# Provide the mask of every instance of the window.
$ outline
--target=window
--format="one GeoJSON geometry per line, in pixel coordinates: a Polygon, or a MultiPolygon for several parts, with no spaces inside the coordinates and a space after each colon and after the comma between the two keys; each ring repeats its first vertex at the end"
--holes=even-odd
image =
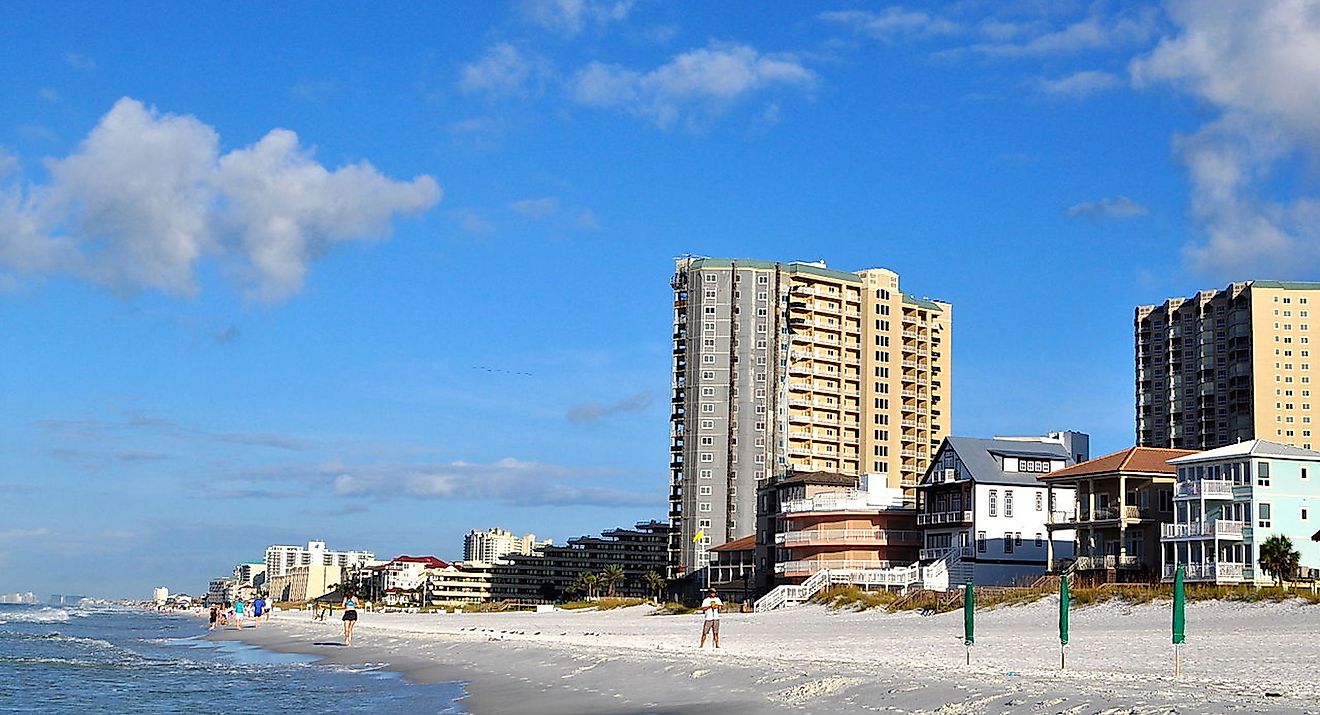
{"type": "MultiPolygon", "coordinates": [[[[1308,467],[1300,467],[1300,479],[1308,479],[1308,467]]],[[[1309,432],[1304,432],[1304,436],[1309,436],[1309,432]]]]}
{"type": "Polygon", "coordinates": [[[715,403],[703,403],[701,407],[703,413],[713,413],[715,410],[715,403]]]}
{"type": "Polygon", "coordinates": [[[700,444],[703,446],[713,446],[713,436],[702,436],[700,439],[700,444]]]}
{"type": "Polygon", "coordinates": [[[1035,535],[1035,545],[1038,549],[1043,546],[1043,539],[1041,533],[1037,532],[1035,535]]]}
{"type": "Polygon", "coordinates": [[[708,355],[703,355],[702,360],[703,364],[716,364],[716,355],[706,354],[708,355]]]}
{"type": "Polygon", "coordinates": [[[703,496],[710,496],[712,493],[712,486],[704,485],[699,487],[699,494],[703,496]]]}
{"type": "Polygon", "coordinates": [[[713,462],[713,453],[709,452],[704,452],[700,454],[700,461],[706,463],[713,462]]]}
{"type": "Polygon", "coordinates": [[[1301,507],[1301,520],[1305,521],[1309,519],[1308,507],[1301,507]]]}
{"type": "Polygon", "coordinates": [[[704,309],[704,314],[710,316],[715,316],[717,311],[715,306],[706,306],[704,309]]]}
{"type": "Polygon", "coordinates": [[[1005,533],[1004,537],[1003,546],[1004,553],[1009,554],[1013,553],[1014,545],[1013,533],[1005,533]]]}
{"type": "Polygon", "coordinates": [[[705,281],[708,283],[714,283],[717,279],[716,275],[712,273],[713,274],[705,274],[705,281]]]}
{"type": "Polygon", "coordinates": [[[698,508],[698,512],[711,512],[712,508],[711,504],[703,502],[704,503],[699,503],[698,508]]]}
{"type": "Polygon", "coordinates": [[[985,553],[987,550],[987,540],[985,531],[978,531],[976,539],[977,545],[977,553],[985,553]]]}
{"type": "Polygon", "coordinates": [[[702,529],[711,528],[711,520],[707,519],[699,520],[699,528],[702,529]]]}
{"type": "Polygon", "coordinates": [[[713,420],[701,420],[701,429],[713,429],[713,424],[714,424],[713,420]]]}
{"type": "Polygon", "coordinates": [[[1271,524],[1271,505],[1268,503],[1260,503],[1258,506],[1258,527],[1263,528],[1270,528],[1271,524]]]}
{"type": "Polygon", "coordinates": [[[710,380],[715,380],[715,371],[702,371],[701,376],[702,381],[710,380]]]}
{"type": "Polygon", "coordinates": [[[712,397],[715,395],[715,388],[712,386],[706,386],[701,388],[701,396],[712,397]]]}
{"type": "Polygon", "coordinates": [[[1013,515],[1013,490],[1005,490],[1004,501],[1004,516],[1010,519],[1013,515]]]}
{"type": "Polygon", "coordinates": [[[713,477],[713,470],[709,469],[702,469],[699,473],[699,478],[705,479],[709,479],[713,477]]]}
{"type": "Polygon", "coordinates": [[[1020,547],[1022,543],[1022,534],[1019,532],[1015,532],[1013,536],[1014,538],[1014,546],[1020,547]]]}
{"type": "Polygon", "coordinates": [[[1037,491],[1035,495],[1035,507],[1036,511],[1043,511],[1044,493],[1037,491]]]}
{"type": "Polygon", "coordinates": [[[1270,487],[1270,481],[1269,462],[1258,462],[1257,477],[1257,486],[1266,487],[1270,487]]]}
{"type": "Polygon", "coordinates": [[[988,515],[992,517],[997,516],[997,490],[991,489],[988,493],[988,515]]]}

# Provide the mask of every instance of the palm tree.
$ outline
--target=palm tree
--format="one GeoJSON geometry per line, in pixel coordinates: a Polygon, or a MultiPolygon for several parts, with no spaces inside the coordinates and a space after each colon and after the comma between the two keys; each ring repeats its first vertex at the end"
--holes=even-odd
{"type": "Polygon", "coordinates": [[[608,596],[613,597],[616,593],[616,586],[624,581],[626,577],[623,567],[617,564],[614,564],[607,567],[600,576],[602,584],[608,588],[608,596]]]}
{"type": "Polygon", "coordinates": [[[1281,535],[1270,536],[1259,548],[1259,562],[1262,569],[1274,576],[1277,585],[1281,587],[1285,578],[1289,578],[1297,571],[1300,560],[1300,555],[1288,537],[1281,535]]]}
{"type": "Polygon", "coordinates": [[[587,594],[588,598],[593,598],[596,594],[596,590],[601,583],[600,576],[593,573],[583,573],[580,577],[587,590],[587,594]]]}
{"type": "Polygon", "coordinates": [[[657,572],[651,571],[645,574],[643,579],[650,592],[654,594],[657,602],[661,600],[661,593],[667,582],[665,578],[657,572]]]}
{"type": "Polygon", "coordinates": [[[567,590],[572,593],[587,596],[589,590],[585,578],[587,574],[583,573],[579,573],[578,575],[568,588],[567,590]]]}

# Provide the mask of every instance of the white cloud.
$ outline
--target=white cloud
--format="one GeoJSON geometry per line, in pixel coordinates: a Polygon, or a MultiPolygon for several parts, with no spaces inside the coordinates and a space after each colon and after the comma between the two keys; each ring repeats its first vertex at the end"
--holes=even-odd
{"type": "Polygon", "coordinates": [[[525,56],[512,44],[505,42],[493,46],[478,60],[463,67],[460,74],[459,86],[464,92],[475,93],[479,92],[498,97],[524,95],[528,90],[528,83],[539,63],[525,56]]]}
{"type": "Polygon", "coordinates": [[[590,209],[582,209],[575,221],[576,228],[587,230],[595,230],[600,228],[600,223],[594,212],[590,209]]]}
{"type": "MultiPolygon", "coordinates": [[[[582,478],[597,479],[598,475],[554,465],[504,458],[492,463],[465,462],[406,464],[383,462],[360,464],[327,463],[301,466],[288,466],[235,477],[234,482],[245,480],[300,483],[321,494],[326,487],[340,497],[389,499],[394,497],[487,501],[519,506],[635,506],[656,504],[657,495],[573,482],[582,478]]],[[[242,483],[234,487],[242,492],[248,491],[242,483]]]]}
{"type": "Polygon", "coordinates": [[[91,70],[96,69],[97,65],[95,61],[85,55],[75,52],[65,52],[64,55],[65,62],[72,68],[82,70],[91,70]]]}
{"type": "Polygon", "coordinates": [[[49,529],[44,527],[27,529],[16,528],[0,531],[0,542],[35,539],[40,537],[49,535],[51,533],[49,529]]]}
{"type": "Polygon", "coordinates": [[[1158,11],[1154,8],[1143,8],[1130,14],[1108,15],[1093,11],[1084,18],[1058,29],[1041,32],[1019,42],[990,42],[973,45],[970,50],[986,55],[1004,57],[1023,57],[1068,54],[1086,51],[1105,50],[1129,46],[1146,42],[1155,34],[1158,23],[1158,11]]]}
{"type": "Polygon", "coordinates": [[[522,18],[528,22],[569,37],[575,36],[592,26],[599,28],[625,20],[633,5],[632,0],[524,0],[520,8],[522,18]]]}
{"type": "Polygon", "coordinates": [[[1114,74],[1101,71],[1088,70],[1077,72],[1054,80],[1044,79],[1040,80],[1039,84],[1041,91],[1047,94],[1081,98],[1122,85],[1122,81],[1114,74]]]}
{"type": "Polygon", "coordinates": [[[621,108],[649,119],[662,128],[670,127],[683,116],[694,123],[703,117],[717,114],[754,93],[778,87],[802,89],[814,86],[817,76],[792,56],[763,54],[749,46],[737,44],[713,44],[707,47],[680,54],[658,68],[645,72],[594,62],[579,71],[573,81],[573,95],[580,103],[593,106],[621,108]]]}
{"type": "Polygon", "coordinates": [[[1096,201],[1078,203],[1066,209],[1065,214],[1070,217],[1079,218],[1128,218],[1146,215],[1150,213],[1148,208],[1125,196],[1103,198],[1096,201]]]}
{"type": "Polygon", "coordinates": [[[452,218],[458,222],[459,229],[466,233],[477,235],[488,235],[494,233],[495,229],[494,225],[478,212],[470,209],[457,209],[450,213],[452,218]]]}
{"type": "Polygon", "coordinates": [[[558,197],[544,197],[515,201],[509,204],[509,208],[515,212],[526,217],[536,219],[545,218],[558,212],[560,205],[558,197]]]}
{"type": "Polygon", "coordinates": [[[959,32],[960,28],[957,23],[919,11],[909,10],[899,6],[891,6],[879,12],[856,10],[824,12],[818,15],[818,19],[850,27],[855,32],[883,40],[891,40],[898,36],[925,35],[944,35],[959,32]]]}
{"type": "Polygon", "coordinates": [[[1320,155],[1320,84],[1310,80],[1320,75],[1320,14],[1312,3],[1301,0],[1260,0],[1249,3],[1170,3],[1168,14],[1179,30],[1173,35],[1162,39],[1153,51],[1129,64],[1133,80],[1139,88],[1170,84],[1211,104],[1220,114],[1191,135],[1175,137],[1175,147],[1188,169],[1192,185],[1192,212],[1206,231],[1206,242],[1186,248],[1192,266],[1219,277],[1303,277],[1320,265],[1320,196],[1311,195],[1277,168],[1299,157],[1314,163],[1320,155]]]}
{"type": "Polygon", "coordinates": [[[48,160],[49,183],[0,187],[0,266],[20,273],[72,275],[123,291],[153,289],[178,296],[196,293],[196,266],[210,256],[243,278],[252,295],[270,301],[300,290],[312,261],[337,244],[388,234],[393,216],[423,212],[438,201],[442,192],[432,177],[423,175],[405,183],[387,178],[366,161],[329,170],[314,160],[292,131],[276,128],[255,144],[220,155],[217,132],[194,116],[164,114],[126,97],[115,104],[71,156],[48,160]]]}

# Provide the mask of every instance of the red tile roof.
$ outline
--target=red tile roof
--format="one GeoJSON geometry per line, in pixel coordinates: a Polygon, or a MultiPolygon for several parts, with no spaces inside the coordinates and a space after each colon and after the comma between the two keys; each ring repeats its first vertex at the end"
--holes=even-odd
{"type": "Polygon", "coordinates": [[[414,556],[400,555],[392,560],[390,563],[421,563],[427,568],[442,569],[448,567],[447,563],[433,556],[414,556]]]}
{"type": "Polygon", "coordinates": [[[726,551],[749,550],[755,548],[755,535],[753,534],[712,548],[711,551],[726,551]]]}
{"type": "Polygon", "coordinates": [[[1196,453],[1196,450],[1189,450],[1143,447],[1136,446],[1043,475],[1040,478],[1051,480],[1070,477],[1091,476],[1124,472],[1176,474],[1176,468],[1166,463],[1169,460],[1196,453]]]}

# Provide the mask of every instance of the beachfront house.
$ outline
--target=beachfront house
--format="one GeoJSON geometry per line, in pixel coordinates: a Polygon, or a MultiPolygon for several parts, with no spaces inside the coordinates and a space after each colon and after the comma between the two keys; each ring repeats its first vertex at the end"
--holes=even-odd
{"type": "Polygon", "coordinates": [[[1258,564],[1260,545],[1273,535],[1287,536],[1300,554],[1303,569],[1320,569],[1320,544],[1308,539],[1320,519],[1320,452],[1261,440],[1250,440],[1169,460],[1178,472],[1174,495],[1174,522],[1163,526],[1161,541],[1162,576],[1165,581],[1173,580],[1177,566],[1184,566],[1186,581],[1221,584],[1252,583],[1266,586],[1274,580],[1258,564]]]}
{"type": "Polygon", "coordinates": [[[944,439],[917,489],[917,523],[924,539],[920,557],[923,564],[944,563],[948,571],[950,588],[971,580],[980,585],[1010,585],[1030,580],[1045,573],[1050,558],[1073,558],[1074,532],[1068,529],[1047,530],[1049,510],[1070,511],[1075,508],[1075,490],[1070,487],[1050,487],[1038,478],[1086,459],[1089,439],[1084,433],[1062,432],[1040,437],[998,437],[991,439],[952,437],[944,439]]]}
{"type": "MultiPolygon", "coordinates": [[[[1167,461],[1195,453],[1189,450],[1133,447],[1042,475],[1040,479],[1047,487],[1047,502],[1058,501],[1051,497],[1056,488],[1075,489],[1077,508],[1048,510],[1046,529],[1052,534],[1075,532],[1075,559],[1070,568],[1076,575],[1094,582],[1114,583],[1148,582],[1157,581],[1161,573],[1160,544],[1162,525],[1173,522],[1175,468],[1167,461]]],[[[1049,571],[1069,568],[1069,563],[1056,554],[1047,554],[1049,571]]]]}

